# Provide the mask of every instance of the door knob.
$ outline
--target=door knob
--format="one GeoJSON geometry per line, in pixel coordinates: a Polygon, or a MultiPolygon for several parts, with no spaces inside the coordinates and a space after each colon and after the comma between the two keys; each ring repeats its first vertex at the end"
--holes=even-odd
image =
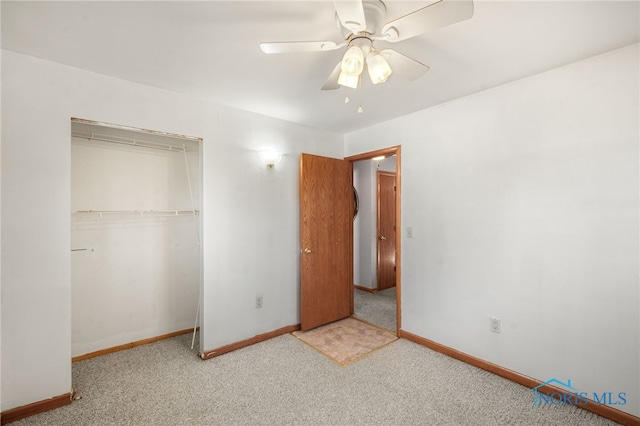
{"type": "Polygon", "coordinates": [[[381,236],[378,238],[382,241],[386,241],[386,237],[385,236],[381,236]]]}
{"type": "Polygon", "coordinates": [[[303,248],[305,249],[301,250],[304,254],[308,254],[312,253],[311,249],[309,248],[303,248]]]}

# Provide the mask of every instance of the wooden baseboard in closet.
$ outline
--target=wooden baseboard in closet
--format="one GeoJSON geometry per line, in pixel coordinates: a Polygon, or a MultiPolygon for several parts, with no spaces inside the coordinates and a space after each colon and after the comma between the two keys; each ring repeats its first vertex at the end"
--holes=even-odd
{"type": "MultiPolygon", "coordinates": [[[[192,333],[194,328],[190,328],[158,336],[140,340],[93,352],[78,356],[72,358],[72,362],[76,362],[119,351],[129,349],[163,340],[185,334],[192,333]]],[[[199,330],[198,326],[197,330],[199,330]]]]}

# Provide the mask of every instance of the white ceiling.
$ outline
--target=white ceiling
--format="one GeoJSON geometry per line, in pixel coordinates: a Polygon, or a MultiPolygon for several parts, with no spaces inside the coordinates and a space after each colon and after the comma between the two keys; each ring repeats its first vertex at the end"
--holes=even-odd
{"type": "MultiPolygon", "coordinates": [[[[344,49],[328,52],[264,55],[259,48],[260,41],[282,41],[341,40],[332,1],[234,1],[160,2],[67,2],[16,2],[2,1],[2,48],[145,84],[209,99],[223,104],[341,133],[351,131],[569,63],[639,41],[640,10],[638,1],[498,1],[476,0],[474,18],[397,44],[376,42],[377,49],[389,46],[430,66],[431,71],[415,82],[404,81],[392,74],[387,83],[374,86],[365,80],[361,96],[364,113],[357,114],[358,92],[344,88],[333,91],[320,91],[321,86],[344,53],[344,49]],[[345,106],[344,99],[348,92],[352,101],[345,106]]],[[[430,1],[404,1],[386,0],[388,20],[427,5],[430,1]]]]}

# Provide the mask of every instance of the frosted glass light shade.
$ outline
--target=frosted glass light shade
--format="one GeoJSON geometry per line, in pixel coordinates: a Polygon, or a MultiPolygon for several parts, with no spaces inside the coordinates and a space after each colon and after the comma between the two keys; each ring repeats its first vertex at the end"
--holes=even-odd
{"type": "Polygon", "coordinates": [[[364,64],[365,60],[363,50],[358,46],[352,46],[346,51],[341,64],[341,72],[338,79],[338,84],[355,89],[358,85],[360,76],[364,68],[364,64]]]}
{"type": "Polygon", "coordinates": [[[389,65],[385,59],[378,53],[370,53],[366,59],[369,75],[373,84],[377,84],[385,82],[392,73],[392,71],[389,65]]]}
{"type": "Polygon", "coordinates": [[[259,155],[262,161],[267,167],[272,168],[281,160],[282,156],[282,152],[276,151],[261,151],[260,150],[259,155]]]}
{"type": "Polygon", "coordinates": [[[358,85],[359,76],[350,76],[344,73],[340,73],[338,80],[338,84],[355,89],[358,85]]]}
{"type": "Polygon", "coordinates": [[[364,65],[364,56],[363,52],[361,48],[357,46],[351,46],[347,51],[344,56],[342,61],[341,70],[343,74],[353,77],[359,76],[362,72],[364,65]]]}

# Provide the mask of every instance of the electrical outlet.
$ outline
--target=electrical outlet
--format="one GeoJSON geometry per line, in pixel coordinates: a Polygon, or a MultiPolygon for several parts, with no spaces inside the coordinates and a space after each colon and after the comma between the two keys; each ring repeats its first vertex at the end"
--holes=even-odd
{"type": "Polygon", "coordinates": [[[491,317],[490,318],[490,331],[497,333],[501,333],[501,321],[499,318],[491,317]]]}
{"type": "Polygon", "coordinates": [[[256,309],[262,308],[263,306],[263,298],[261,295],[257,295],[256,297],[255,304],[256,309]]]}

